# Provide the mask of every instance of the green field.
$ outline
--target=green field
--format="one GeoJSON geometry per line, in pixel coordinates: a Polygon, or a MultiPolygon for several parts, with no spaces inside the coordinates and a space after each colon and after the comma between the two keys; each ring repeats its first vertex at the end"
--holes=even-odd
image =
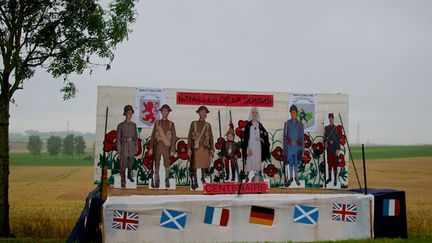
{"type": "MultiPolygon", "coordinates": [[[[365,145],[365,155],[366,159],[378,159],[401,158],[424,157],[432,157],[432,145],[426,145],[404,146],[387,146],[365,145]]],[[[362,160],[362,152],[360,146],[352,146],[351,150],[354,160],[362,160]]]]}
{"type": "Polygon", "coordinates": [[[57,157],[49,155],[48,153],[44,152],[37,156],[32,155],[28,153],[22,152],[12,152],[10,155],[10,165],[13,166],[81,166],[93,166],[94,161],[93,159],[94,153],[87,152],[83,155],[79,157],[75,156],[74,157],[63,155],[58,155],[57,157]]]}

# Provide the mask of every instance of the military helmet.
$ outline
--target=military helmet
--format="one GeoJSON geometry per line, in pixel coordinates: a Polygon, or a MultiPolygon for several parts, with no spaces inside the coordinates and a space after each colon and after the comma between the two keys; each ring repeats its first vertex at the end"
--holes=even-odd
{"type": "Polygon", "coordinates": [[[133,111],[131,112],[134,113],[133,107],[131,105],[127,105],[124,107],[124,111],[123,115],[127,115],[125,114],[129,111],[133,111]]]}
{"type": "Polygon", "coordinates": [[[167,109],[170,113],[172,110],[168,104],[166,104],[162,105],[162,107],[158,110],[161,111],[164,109],[167,109]]]}

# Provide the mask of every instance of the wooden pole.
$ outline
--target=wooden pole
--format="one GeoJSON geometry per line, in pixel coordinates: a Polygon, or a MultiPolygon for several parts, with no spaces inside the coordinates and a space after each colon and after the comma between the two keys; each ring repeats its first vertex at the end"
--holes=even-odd
{"type": "MultiPolygon", "coordinates": [[[[105,201],[107,198],[108,190],[107,171],[106,155],[105,150],[103,150],[102,168],[101,175],[101,191],[100,196],[101,200],[105,201]]],[[[106,147],[106,139],[107,127],[108,111],[108,107],[106,107],[105,122],[104,136],[103,145],[104,149],[106,147]]]]}

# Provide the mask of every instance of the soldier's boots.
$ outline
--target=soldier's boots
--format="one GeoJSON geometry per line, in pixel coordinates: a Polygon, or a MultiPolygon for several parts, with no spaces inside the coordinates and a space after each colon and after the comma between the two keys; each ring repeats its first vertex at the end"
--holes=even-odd
{"type": "Polygon", "coordinates": [[[296,177],[295,179],[297,186],[300,186],[300,182],[298,178],[296,177]]]}
{"type": "Polygon", "coordinates": [[[334,182],[334,186],[337,186],[337,179],[335,178],[334,182]]]}
{"type": "Polygon", "coordinates": [[[232,172],[233,170],[232,174],[232,178],[231,181],[235,181],[235,173],[233,169],[232,172]]]}
{"type": "Polygon", "coordinates": [[[201,177],[201,181],[204,185],[206,182],[206,181],[204,177],[204,176],[201,177]]]}
{"type": "Polygon", "coordinates": [[[169,177],[165,178],[165,184],[166,188],[169,188],[170,186],[169,178],[167,178],[169,177]]]}
{"type": "Polygon", "coordinates": [[[133,171],[129,171],[128,169],[128,178],[131,182],[135,182],[134,178],[133,171]]]}
{"type": "Polygon", "coordinates": [[[120,172],[121,182],[121,188],[125,188],[126,187],[125,172],[120,172]]]}
{"type": "Polygon", "coordinates": [[[327,179],[325,183],[327,184],[331,182],[332,178],[331,174],[330,174],[328,179],[327,179]]]}
{"type": "Polygon", "coordinates": [[[289,187],[293,181],[293,178],[288,179],[290,180],[285,181],[285,187],[289,187]]]}
{"type": "Polygon", "coordinates": [[[227,171],[225,176],[225,180],[229,180],[229,175],[230,175],[229,171],[227,171]]]}
{"type": "Polygon", "coordinates": [[[197,177],[198,176],[194,175],[192,177],[192,183],[191,187],[194,191],[197,187],[198,189],[197,177]]]}

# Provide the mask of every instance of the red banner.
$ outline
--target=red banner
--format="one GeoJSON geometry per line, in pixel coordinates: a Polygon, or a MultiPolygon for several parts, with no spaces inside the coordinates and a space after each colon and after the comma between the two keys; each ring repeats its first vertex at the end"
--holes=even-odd
{"type": "MultiPolygon", "coordinates": [[[[228,182],[224,183],[205,183],[203,186],[203,193],[206,194],[237,194],[239,190],[239,185],[241,184],[237,182],[228,182]]],[[[246,183],[242,183],[241,188],[240,194],[245,194],[264,193],[269,191],[268,183],[264,182],[248,182],[246,183]]]]}
{"type": "Polygon", "coordinates": [[[177,92],[177,104],[184,105],[197,105],[220,106],[240,106],[269,107],[273,107],[274,103],[274,99],[273,95],[255,94],[241,94],[207,93],[185,92],[177,92]]]}

